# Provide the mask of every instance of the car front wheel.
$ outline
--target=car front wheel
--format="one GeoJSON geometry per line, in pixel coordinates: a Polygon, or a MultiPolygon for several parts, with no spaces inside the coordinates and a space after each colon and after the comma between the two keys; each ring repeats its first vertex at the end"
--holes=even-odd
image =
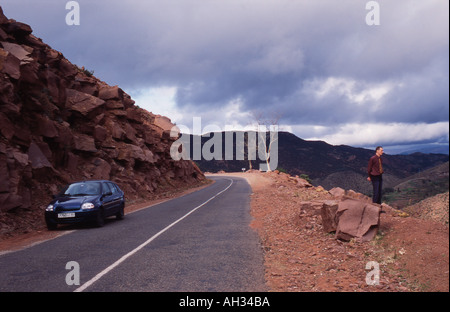
{"type": "Polygon", "coordinates": [[[122,205],[119,209],[119,210],[116,215],[116,219],[118,220],[122,220],[124,217],[124,205],[122,205]]]}
{"type": "Polygon", "coordinates": [[[98,211],[97,216],[95,222],[95,223],[97,227],[101,227],[104,226],[105,222],[105,216],[103,208],[102,208],[98,211]]]}

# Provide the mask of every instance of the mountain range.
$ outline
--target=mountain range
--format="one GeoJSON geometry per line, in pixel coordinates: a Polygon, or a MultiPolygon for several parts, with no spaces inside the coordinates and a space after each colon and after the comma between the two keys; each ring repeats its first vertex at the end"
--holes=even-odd
{"type": "MultiPolygon", "coordinates": [[[[278,132],[278,165],[276,169],[284,171],[292,175],[307,175],[312,181],[314,185],[320,185],[328,189],[338,186],[346,189],[350,189],[367,194],[371,192],[371,184],[366,180],[368,160],[375,152],[369,149],[352,147],[345,145],[332,145],[322,141],[312,141],[304,140],[289,132],[278,132]]],[[[385,175],[384,175],[385,187],[394,187],[406,178],[419,172],[447,162],[450,156],[444,154],[434,154],[415,153],[406,155],[393,155],[387,154],[383,155],[385,175]]],[[[233,140],[233,160],[224,160],[224,158],[207,160],[202,155],[201,159],[193,159],[203,172],[216,172],[222,170],[226,172],[233,172],[250,169],[249,162],[247,156],[247,139],[245,145],[244,160],[236,160],[236,150],[241,150],[243,146],[236,146],[237,140],[233,140]]],[[[191,147],[193,140],[201,140],[203,148],[213,136],[209,134],[201,136],[190,135],[191,147]]],[[[215,133],[222,143],[222,152],[225,152],[225,142],[226,132],[215,133]]],[[[259,169],[259,164],[265,162],[252,160],[252,169],[259,169]]],[[[238,132],[234,132],[234,138],[238,132]]],[[[193,154],[191,150],[191,159],[193,154]]]]}

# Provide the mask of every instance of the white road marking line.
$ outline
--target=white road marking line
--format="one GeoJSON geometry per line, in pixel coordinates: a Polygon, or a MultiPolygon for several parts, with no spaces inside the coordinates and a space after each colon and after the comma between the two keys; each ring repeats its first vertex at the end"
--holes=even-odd
{"type": "Polygon", "coordinates": [[[219,192],[209,199],[193,209],[189,212],[159,232],[137,247],[133,250],[123,256],[115,262],[88,281],[73,291],[76,292],[82,292],[105,275],[127,259],[131,256],[136,253],[155,239],[163,233],[188,216],[192,213],[206,204],[230,188],[233,183],[233,179],[227,179],[232,182],[223,190],[219,192]]]}

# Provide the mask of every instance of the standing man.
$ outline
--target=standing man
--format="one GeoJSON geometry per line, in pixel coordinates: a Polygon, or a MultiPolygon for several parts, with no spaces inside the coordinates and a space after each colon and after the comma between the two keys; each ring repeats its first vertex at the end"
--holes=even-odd
{"type": "Polygon", "coordinates": [[[373,203],[381,204],[382,188],[382,180],[383,168],[381,155],[383,154],[383,148],[379,145],[376,149],[376,154],[370,158],[368,165],[368,176],[367,180],[372,182],[373,188],[373,203]]]}

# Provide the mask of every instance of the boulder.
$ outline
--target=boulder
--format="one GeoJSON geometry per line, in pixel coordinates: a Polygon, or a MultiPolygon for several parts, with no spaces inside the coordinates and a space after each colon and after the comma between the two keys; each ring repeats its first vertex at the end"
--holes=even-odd
{"type": "Polygon", "coordinates": [[[90,136],[82,134],[78,134],[74,136],[74,149],[80,151],[89,152],[93,153],[97,152],[97,147],[96,149],[94,138],[90,136]]]}
{"type": "Polygon", "coordinates": [[[71,89],[66,89],[66,107],[70,108],[71,110],[76,111],[80,113],[85,116],[92,111],[97,108],[105,104],[105,101],[91,95],[71,89]]]}
{"type": "Polygon", "coordinates": [[[92,163],[93,163],[95,167],[93,171],[93,175],[92,178],[95,179],[103,179],[108,180],[110,179],[111,165],[107,162],[104,160],[100,158],[95,158],[92,163]]]}
{"type": "Polygon", "coordinates": [[[52,151],[47,143],[43,142],[35,142],[40,149],[43,154],[49,161],[50,162],[52,161],[52,157],[53,155],[52,151]]]}
{"type": "Polygon", "coordinates": [[[297,176],[294,177],[290,176],[289,179],[292,182],[296,184],[300,187],[303,188],[308,188],[313,186],[306,180],[297,176]]]}
{"type": "Polygon", "coordinates": [[[125,132],[118,123],[115,122],[111,120],[108,120],[108,121],[105,125],[112,137],[113,138],[117,140],[122,140],[125,136],[125,132]]]}
{"type": "MultiPolygon", "coordinates": [[[[112,110],[119,110],[124,109],[124,106],[122,101],[118,100],[107,100],[106,103],[106,108],[112,110]]],[[[126,112],[123,112],[123,115],[126,115],[126,112]]]]}
{"type": "Polygon", "coordinates": [[[333,200],[324,200],[321,209],[322,224],[324,232],[328,233],[333,232],[335,232],[337,228],[336,217],[336,213],[338,209],[339,203],[339,201],[333,200]]]}
{"type": "Polygon", "coordinates": [[[15,142],[13,143],[26,147],[28,147],[31,141],[31,136],[32,134],[29,128],[21,126],[20,124],[15,124],[14,127],[14,134],[12,139],[11,142],[15,142]]]}
{"type": "Polygon", "coordinates": [[[153,127],[153,129],[157,134],[160,138],[171,139],[170,133],[172,129],[175,125],[172,123],[170,119],[164,116],[158,115],[156,115],[153,121],[153,125],[157,127],[153,127]]]}
{"type": "Polygon", "coordinates": [[[99,94],[99,98],[106,101],[107,100],[119,100],[123,99],[123,94],[124,92],[117,86],[112,86],[104,85],[100,87],[99,94]]]}
{"type": "Polygon", "coordinates": [[[135,107],[131,107],[127,109],[126,108],[127,118],[128,119],[136,123],[142,124],[143,122],[142,114],[139,109],[138,109],[135,107]]]}
{"type": "Polygon", "coordinates": [[[351,198],[347,198],[339,202],[338,208],[336,212],[336,222],[337,226],[336,231],[336,238],[341,240],[348,241],[351,239],[355,239],[362,242],[369,241],[374,238],[377,233],[380,221],[380,206],[356,199],[351,198]]]}
{"type": "Polygon", "coordinates": [[[28,151],[28,159],[30,160],[32,168],[34,169],[38,169],[46,167],[52,167],[51,163],[49,161],[40,148],[36,143],[32,142],[28,151]]]}
{"type": "Polygon", "coordinates": [[[20,77],[20,60],[15,56],[9,52],[5,50],[0,48],[0,72],[2,72],[8,75],[12,78],[18,80],[20,77]]]}
{"type": "Polygon", "coordinates": [[[37,129],[37,133],[42,136],[50,138],[53,138],[58,136],[58,131],[56,127],[54,122],[47,117],[41,116],[37,116],[36,119],[37,129]]]}
{"type": "Polygon", "coordinates": [[[3,41],[9,39],[10,37],[4,30],[0,28],[0,40],[3,41]]]}
{"type": "Polygon", "coordinates": [[[0,211],[9,211],[19,207],[26,208],[30,207],[31,203],[30,191],[29,187],[32,177],[29,156],[16,148],[0,145],[0,172],[3,181],[0,184],[0,211]]]}
{"type": "Polygon", "coordinates": [[[27,154],[28,158],[31,163],[32,173],[32,179],[35,181],[47,181],[49,176],[55,176],[59,174],[54,168],[42,150],[37,143],[32,142],[29,149],[27,154]]]}
{"type": "Polygon", "coordinates": [[[136,143],[136,136],[137,132],[135,128],[133,127],[128,123],[126,123],[125,126],[125,138],[134,143],[136,143]]]}
{"type": "Polygon", "coordinates": [[[10,149],[9,152],[12,157],[15,161],[16,163],[20,165],[20,167],[24,167],[28,165],[29,161],[29,157],[27,154],[23,153],[16,149],[10,149]]]}
{"type": "Polygon", "coordinates": [[[7,140],[10,140],[14,135],[15,129],[14,131],[14,126],[7,116],[0,112],[0,126],[1,124],[0,130],[0,134],[4,136],[7,140]]]}
{"type": "Polygon", "coordinates": [[[32,34],[32,28],[27,24],[19,22],[13,20],[8,24],[7,28],[7,32],[11,34],[17,38],[19,40],[21,40],[28,35],[32,34]]]}
{"type": "Polygon", "coordinates": [[[2,7],[0,5],[0,25],[7,25],[9,21],[9,19],[4,15],[2,7]]]}
{"type": "Polygon", "coordinates": [[[93,135],[95,140],[101,142],[105,141],[107,138],[108,133],[106,129],[104,127],[97,125],[96,125],[94,129],[94,131],[93,135]]]}
{"type": "Polygon", "coordinates": [[[372,203],[372,199],[365,195],[361,193],[357,192],[353,190],[347,190],[346,193],[346,197],[350,197],[354,199],[355,199],[368,203],[372,203]]]}
{"type": "Polygon", "coordinates": [[[58,135],[55,139],[55,141],[59,143],[61,147],[67,148],[71,146],[73,142],[74,137],[72,131],[67,123],[62,123],[60,124],[56,123],[55,126],[56,126],[58,131],[58,135]]]}
{"type": "Polygon", "coordinates": [[[60,75],[60,77],[63,77],[67,79],[70,79],[75,77],[79,71],[78,71],[77,67],[72,64],[66,59],[63,58],[58,61],[57,66],[58,66],[57,69],[60,75]]]}
{"type": "Polygon", "coordinates": [[[125,144],[119,149],[119,153],[117,157],[118,160],[130,161],[137,160],[143,162],[153,163],[155,162],[155,158],[152,152],[146,148],[142,148],[138,146],[130,144],[125,144]]]}
{"type": "Polygon", "coordinates": [[[53,72],[47,68],[45,72],[45,78],[47,82],[48,97],[51,98],[54,103],[59,104],[64,104],[66,95],[64,86],[61,82],[60,77],[53,72]]]}
{"type": "Polygon", "coordinates": [[[6,193],[7,194],[0,194],[0,211],[7,212],[16,208],[18,208],[22,206],[22,197],[18,195],[6,193]]]}
{"type": "Polygon", "coordinates": [[[345,190],[339,187],[336,187],[329,190],[329,192],[334,198],[338,199],[342,199],[345,195],[345,190]]]}
{"type": "Polygon", "coordinates": [[[15,91],[14,85],[9,81],[5,81],[0,81],[0,103],[3,105],[0,105],[0,112],[2,112],[6,114],[10,117],[12,117],[12,115],[20,116],[20,106],[13,102],[17,95],[15,91]]]}
{"type": "Polygon", "coordinates": [[[300,209],[302,213],[310,216],[316,215],[320,215],[321,214],[321,210],[323,206],[323,203],[319,201],[304,201],[300,203],[300,209]]]}
{"type": "Polygon", "coordinates": [[[95,96],[98,95],[98,90],[99,88],[96,81],[93,77],[88,77],[84,76],[80,73],[78,73],[75,79],[75,80],[78,84],[76,88],[74,87],[76,90],[87,94],[95,96]]]}
{"type": "Polygon", "coordinates": [[[26,64],[31,62],[34,60],[30,56],[33,51],[33,48],[13,43],[7,42],[1,42],[1,46],[2,45],[4,50],[10,53],[14,56],[20,61],[20,65],[26,64]]]}
{"type": "Polygon", "coordinates": [[[23,83],[30,85],[33,85],[36,89],[41,88],[41,90],[44,86],[44,83],[39,78],[38,74],[40,65],[36,62],[22,63],[21,61],[20,71],[21,69],[20,76],[20,82],[23,83]]]}
{"type": "Polygon", "coordinates": [[[65,169],[68,173],[72,175],[76,175],[79,171],[78,169],[78,165],[80,161],[80,158],[71,152],[68,152],[67,155],[66,160],[64,164],[65,169]]]}
{"type": "Polygon", "coordinates": [[[134,106],[135,102],[135,101],[131,99],[131,98],[128,94],[124,93],[123,100],[124,108],[127,109],[134,106]]]}

